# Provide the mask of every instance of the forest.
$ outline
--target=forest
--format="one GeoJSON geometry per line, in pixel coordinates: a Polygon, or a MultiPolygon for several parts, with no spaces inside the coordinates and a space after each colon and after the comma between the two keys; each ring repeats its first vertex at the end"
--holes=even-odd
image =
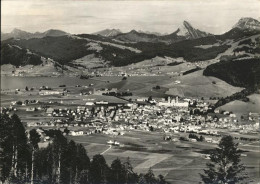
{"type": "Polygon", "coordinates": [[[37,55],[33,54],[28,54],[26,50],[18,47],[12,46],[8,44],[1,43],[1,65],[4,64],[11,64],[18,67],[18,66],[23,65],[30,65],[28,64],[37,65],[42,64],[41,57],[37,55]]]}
{"type": "Polygon", "coordinates": [[[208,76],[213,76],[225,81],[226,82],[234,86],[236,86],[248,88],[254,88],[258,87],[259,89],[260,81],[260,59],[258,58],[250,58],[248,59],[244,58],[234,59],[232,58],[227,60],[223,60],[217,63],[213,64],[209,66],[204,70],[203,75],[208,76]]]}
{"type": "Polygon", "coordinates": [[[129,158],[123,163],[119,158],[115,159],[110,166],[106,162],[105,158],[101,154],[96,155],[91,159],[88,157],[87,152],[81,144],[78,144],[71,140],[69,141],[60,130],[43,130],[51,139],[51,141],[46,148],[39,148],[38,144],[42,139],[37,129],[26,130],[18,116],[15,114],[11,116],[1,112],[0,117],[0,178],[3,183],[25,183],[64,184],[102,184],[140,184],[165,184],[167,183],[162,175],[156,177],[150,168],[147,173],[139,174],[135,173],[132,166],[129,158]]]}

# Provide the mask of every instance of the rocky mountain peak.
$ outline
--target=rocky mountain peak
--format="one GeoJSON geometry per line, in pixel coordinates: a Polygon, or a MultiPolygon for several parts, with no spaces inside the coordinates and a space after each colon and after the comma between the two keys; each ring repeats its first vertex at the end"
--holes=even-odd
{"type": "Polygon", "coordinates": [[[182,25],[178,28],[176,32],[177,36],[183,36],[187,38],[188,39],[194,39],[203,37],[207,36],[211,35],[210,34],[199,30],[194,28],[193,27],[188,21],[184,21],[182,25]]]}
{"type": "Polygon", "coordinates": [[[260,22],[258,20],[248,17],[243,17],[245,18],[241,18],[233,27],[234,28],[245,29],[256,30],[260,30],[260,22]]]}

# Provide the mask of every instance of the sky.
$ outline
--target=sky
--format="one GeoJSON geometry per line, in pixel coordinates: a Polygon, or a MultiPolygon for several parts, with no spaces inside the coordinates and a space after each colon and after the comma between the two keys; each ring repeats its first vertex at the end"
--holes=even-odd
{"type": "Polygon", "coordinates": [[[176,0],[130,1],[122,0],[110,1],[106,0],[102,1],[98,0],[1,0],[1,32],[9,32],[16,28],[31,32],[42,32],[51,29],[59,29],[73,34],[84,33],[91,33],[106,29],[110,29],[114,28],[119,29],[125,33],[133,29],[153,32],[166,33],[172,33],[186,20],[194,27],[207,32],[215,34],[221,34],[230,30],[235,23],[242,17],[251,17],[259,20],[260,14],[260,0],[176,0]]]}

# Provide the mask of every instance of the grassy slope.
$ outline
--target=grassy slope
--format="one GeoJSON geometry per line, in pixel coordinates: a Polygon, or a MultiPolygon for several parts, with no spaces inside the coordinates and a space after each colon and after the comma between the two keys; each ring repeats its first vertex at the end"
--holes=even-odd
{"type": "Polygon", "coordinates": [[[254,94],[249,96],[248,95],[249,101],[250,102],[245,102],[237,100],[233,101],[222,106],[218,108],[218,109],[230,111],[235,112],[233,113],[241,115],[244,114],[251,112],[259,112],[260,106],[260,95],[258,94],[254,94]]]}
{"type": "Polygon", "coordinates": [[[170,88],[167,94],[184,96],[205,97],[224,97],[226,96],[242,90],[242,88],[234,87],[221,80],[214,77],[207,77],[202,75],[203,71],[202,70],[195,72],[194,72],[184,76],[176,77],[172,81],[179,80],[182,82],[179,84],[174,84],[174,82],[170,83],[171,84],[164,85],[164,87],[170,88]],[[215,80],[216,84],[211,83],[215,80]]]}
{"type": "Polygon", "coordinates": [[[164,97],[165,95],[165,90],[153,90],[151,89],[157,85],[162,85],[170,82],[169,81],[170,77],[166,76],[138,76],[134,77],[128,77],[127,80],[122,81],[122,77],[105,77],[93,78],[102,81],[110,81],[110,83],[102,82],[98,83],[95,87],[100,88],[118,88],[119,91],[126,91],[128,90],[133,93],[133,95],[148,97],[150,96],[157,97],[164,97]]]}

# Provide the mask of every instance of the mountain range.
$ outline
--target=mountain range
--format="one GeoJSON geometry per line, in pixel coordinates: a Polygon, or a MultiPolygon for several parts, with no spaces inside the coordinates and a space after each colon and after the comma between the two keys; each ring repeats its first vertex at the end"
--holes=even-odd
{"type": "Polygon", "coordinates": [[[148,32],[139,31],[133,30],[129,32],[125,33],[119,33],[119,31],[116,35],[112,36],[114,39],[125,42],[161,42],[169,44],[172,43],[184,40],[191,39],[195,39],[203,37],[210,36],[211,34],[204,32],[194,28],[191,24],[186,21],[183,22],[183,23],[177,30],[170,34],[167,34],[163,35],[158,33],[148,32]]]}
{"type": "MultiPolygon", "coordinates": [[[[97,35],[105,37],[112,38],[119,41],[128,42],[161,42],[169,44],[172,43],[185,40],[202,38],[203,37],[213,36],[213,34],[208,33],[195,28],[187,21],[183,21],[182,26],[181,24],[177,30],[170,34],[161,34],[156,32],[131,30],[130,32],[124,33],[118,29],[105,29],[91,34],[93,35],[97,35]]],[[[15,28],[12,32],[8,33],[1,33],[1,40],[5,40],[10,38],[21,39],[41,38],[49,36],[57,37],[58,36],[70,35],[70,34],[60,30],[51,29],[44,32],[38,32],[32,33],[21,30],[15,28]]],[[[255,19],[246,17],[248,18],[242,18],[234,25],[232,29],[237,28],[241,30],[253,30],[260,31],[259,21],[255,19]]]]}
{"type": "MultiPolygon", "coordinates": [[[[177,30],[170,34],[161,34],[156,32],[144,31],[138,30],[140,31],[133,30],[129,32],[125,33],[122,32],[118,29],[105,29],[91,34],[96,35],[100,35],[100,36],[112,38],[120,41],[127,42],[157,42],[172,43],[188,39],[194,39],[204,37],[211,35],[211,34],[201,31],[198,29],[193,28],[191,24],[186,21],[183,22],[183,23],[177,30]]],[[[65,32],[60,30],[56,30],[52,29],[41,33],[40,32],[32,33],[20,30],[21,29],[14,29],[12,32],[8,33],[1,33],[1,40],[5,40],[10,38],[21,39],[42,38],[48,36],[60,36],[69,35],[69,34],[65,32]]]]}
{"type": "MultiPolygon", "coordinates": [[[[224,56],[229,61],[238,60],[235,56],[239,56],[239,61],[248,58],[257,58],[251,66],[257,68],[260,55],[259,42],[260,44],[260,22],[252,18],[242,18],[227,32],[220,35],[215,35],[207,33],[193,27],[186,21],[175,31],[171,34],[163,35],[154,34],[133,30],[127,33],[123,33],[117,29],[108,29],[91,34],[86,34],[72,35],[60,30],[51,30],[41,33],[30,33],[16,29],[10,33],[3,35],[7,38],[16,38],[4,40],[2,36],[1,47],[1,64],[12,64],[16,66],[31,64],[37,64],[41,63],[41,57],[50,58],[56,62],[65,66],[76,67],[87,67],[90,61],[83,58],[90,55],[97,59],[93,62],[102,60],[106,66],[123,66],[148,60],[157,57],[183,58],[187,62],[200,62],[213,60],[218,61],[224,56]],[[76,59],[84,63],[83,64],[75,63],[76,59]],[[33,58],[30,53],[34,53],[33,58]]],[[[220,65],[211,65],[205,75],[224,76],[219,74],[228,71],[219,69],[231,62],[225,62],[220,65]]],[[[232,78],[234,75],[222,78],[233,81],[232,84],[245,85],[244,82],[234,82],[242,79],[232,78]]],[[[228,66],[234,66],[233,62],[228,66]]],[[[249,67],[248,71],[252,70],[249,67]]]]}
{"type": "Polygon", "coordinates": [[[1,31],[1,41],[4,40],[12,38],[19,39],[25,39],[38,38],[42,38],[48,36],[52,36],[54,37],[68,35],[70,34],[63,31],[54,29],[51,29],[41,33],[42,32],[38,32],[32,33],[28,32],[15,28],[9,33],[2,33],[1,31]]]}

